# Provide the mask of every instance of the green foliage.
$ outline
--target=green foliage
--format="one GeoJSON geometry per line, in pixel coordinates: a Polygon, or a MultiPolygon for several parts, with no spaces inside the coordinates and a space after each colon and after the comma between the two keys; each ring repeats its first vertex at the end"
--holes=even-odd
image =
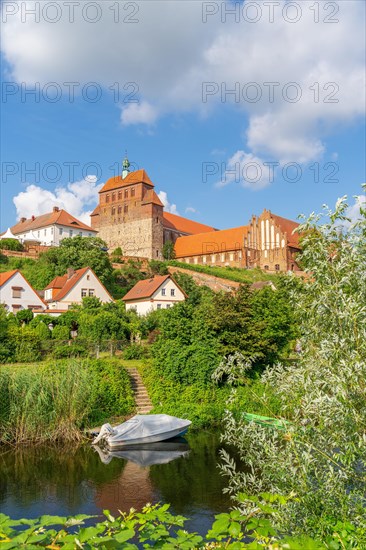
{"type": "Polygon", "coordinates": [[[256,500],[257,510],[263,513],[265,518],[257,514],[243,515],[237,510],[217,515],[212,527],[204,537],[183,529],[186,518],[169,513],[169,505],[147,505],[139,512],[131,509],[129,513],[121,513],[116,518],[107,510],[103,511],[104,518],[102,522],[89,521],[96,517],[82,514],[72,517],[65,517],[44,515],[36,519],[30,520],[26,519],[14,520],[4,514],[0,514],[1,541],[3,549],[24,547],[31,548],[63,548],[71,550],[75,548],[120,548],[126,550],[138,550],[138,548],[159,548],[165,550],[194,550],[214,548],[232,550],[315,550],[336,549],[350,550],[355,547],[350,544],[348,535],[355,531],[352,525],[338,533],[340,526],[338,526],[328,545],[304,535],[297,537],[282,536],[272,525],[271,520],[275,513],[273,504],[276,500],[283,504],[283,498],[279,496],[271,496],[264,493],[261,499],[256,500]]]}
{"type": "Polygon", "coordinates": [[[172,266],[178,267],[189,270],[207,274],[215,277],[219,277],[245,284],[246,283],[252,283],[256,281],[266,281],[270,280],[275,281],[277,280],[277,275],[271,274],[264,272],[258,268],[254,269],[249,269],[229,267],[210,266],[206,265],[193,264],[189,264],[175,260],[171,260],[166,263],[172,266]]]}
{"type": "Polygon", "coordinates": [[[23,245],[22,244],[18,239],[8,238],[6,239],[1,239],[0,242],[0,249],[10,250],[15,251],[23,251],[24,249],[23,245]]]}
{"type": "Polygon", "coordinates": [[[203,307],[194,308],[190,303],[180,302],[165,312],[160,327],[160,334],[156,342],[152,347],[154,364],[159,366],[162,375],[172,381],[184,384],[197,383],[205,385],[210,382],[211,374],[220,361],[217,343],[212,330],[207,324],[203,307]]]}
{"type": "MultiPolygon", "coordinates": [[[[56,346],[53,349],[53,357],[57,359],[71,358],[80,357],[86,357],[88,353],[88,350],[86,346],[78,343],[78,342],[73,341],[69,344],[65,344],[56,346]]],[[[61,327],[64,328],[66,327],[61,327]]]]}
{"type": "Polygon", "coordinates": [[[175,250],[174,248],[174,244],[172,241],[168,241],[164,243],[162,251],[163,257],[166,260],[174,260],[176,256],[175,250]]]}
{"type": "Polygon", "coordinates": [[[159,275],[166,275],[169,273],[168,268],[165,262],[156,260],[151,260],[149,263],[149,274],[150,276],[159,275]]]}
{"type": "Polygon", "coordinates": [[[64,325],[57,325],[53,328],[52,333],[52,338],[56,340],[61,340],[65,341],[69,340],[70,336],[70,330],[68,326],[64,325]]]}
{"type": "Polygon", "coordinates": [[[34,316],[32,311],[28,309],[21,309],[16,313],[16,317],[17,321],[21,324],[24,323],[28,324],[33,318],[34,316]]]}
{"type": "Polygon", "coordinates": [[[125,348],[123,352],[123,358],[127,360],[140,359],[146,357],[148,353],[148,349],[145,347],[141,345],[137,344],[132,344],[125,348]]]}
{"type": "Polygon", "coordinates": [[[113,360],[75,360],[71,360],[43,363],[34,366],[14,367],[3,367],[0,374],[0,442],[13,442],[18,444],[28,442],[53,441],[59,440],[70,441],[81,439],[81,429],[108,420],[114,415],[122,416],[131,412],[134,406],[134,402],[128,374],[119,361],[113,360]]]}
{"type": "MultiPolygon", "coordinates": [[[[366,282],[365,277],[366,237],[366,211],[361,209],[362,219],[356,224],[350,224],[346,218],[347,205],[344,199],[340,199],[334,212],[325,210],[330,222],[320,223],[322,217],[313,215],[299,229],[305,233],[301,261],[311,277],[302,285],[294,278],[289,280],[291,303],[300,327],[302,352],[295,364],[279,365],[266,371],[262,380],[278,398],[282,417],[291,421],[286,434],[249,423],[228,413],[225,420],[224,440],[236,446],[241,458],[247,466],[247,470],[238,472],[230,457],[223,455],[223,470],[229,478],[229,489],[234,497],[240,490],[254,494],[264,491],[297,496],[282,509],[277,510],[276,525],[287,532],[308,534],[327,542],[329,548],[366,548],[365,490],[366,482],[365,412],[366,346],[366,282]],[[349,531],[339,526],[352,524],[353,528],[349,531]],[[337,525],[338,543],[333,534],[337,525]],[[341,539],[347,543],[342,546],[341,539]]],[[[254,505],[247,501],[241,508],[248,512],[254,505]]]]}
{"type": "Polygon", "coordinates": [[[41,342],[42,341],[51,338],[51,332],[46,324],[42,322],[39,322],[34,328],[34,329],[38,336],[41,342]]]}
{"type": "Polygon", "coordinates": [[[22,326],[20,327],[13,325],[8,327],[7,336],[11,347],[14,346],[14,360],[17,362],[26,362],[39,360],[41,356],[41,339],[36,330],[28,326],[22,326]]]}

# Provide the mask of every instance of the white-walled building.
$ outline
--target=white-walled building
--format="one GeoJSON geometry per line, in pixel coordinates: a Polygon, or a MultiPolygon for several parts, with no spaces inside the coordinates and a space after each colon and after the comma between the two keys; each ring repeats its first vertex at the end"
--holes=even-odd
{"type": "Polygon", "coordinates": [[[97,232],[89,226],[85,224],[64,210],[54,207],[52,212],[38,216],[33,216],[29,219],[23,218],[15,225],[10,228],[12,234],[23,243],[30,242],[36,242],[44,246],[58,246],[64,237],[73,237],[78,235],[84,237],[97,237],[97,232]]]}
{"type": "Polygon", "coordinates": [[[17,313],[19,311],[23,309],[28,309],[42,311],[46,309],[46,305],[24,276],[18,271],[18,270],[0,273],[0,303],[5,305],[7,312],[17,313]]]}
{"type": "Polygon", "coordinates": [[[70,268],[67,273],[63,276],[56,277],[45,289],[44,299],[48,307],[46,313],[61,313],[67,310],[74,304],[81,304],[84,297],[90,296],[94,296],[100,299],[102,303],[108,303],[114,301],[110,294],[90,267],[86,267],[75,271],[70,268]]]}
{"type": "Polygon", "coordinates": [[[156,276],[147,280],[139,281],[123,298],[127,311],[132,309],[136,311],[138,315],[145,315],[153,310],[170,308],[177,303],[185,300],[187,296],[185,293],[169,274],[164,276],[156,276]]]}

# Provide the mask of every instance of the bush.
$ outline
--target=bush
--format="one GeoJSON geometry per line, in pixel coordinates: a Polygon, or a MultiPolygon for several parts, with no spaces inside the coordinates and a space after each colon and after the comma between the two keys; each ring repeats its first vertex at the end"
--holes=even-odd
{"type": "Polygon", "coordinates": [[[70,330],[68,326],[57,325],[53,328],[52,333],[52,338],[56,340],[63,340],[61,341],[69,340],[70,336],[70,330]]]}
{"type": "Polygon", "coordinates": [[[53,350],[53,356],[57,359],[77,357],[86,357],[88,353],[86,348],[82,345],[71,343],[70,345],[66,344],[56,346],[53,350]]]}
{"type": "Polygon", "coordinates": [[[16,239],[8,238],[6,239],[0,239],[0,249],[10,250],[15,251],[23,251],[24,247],[21,242],[16,239]]]}
{"type": "Polygon", "coordinates": [[[10,346],[14,346],[15,350],[14,359],[18,362],[31,362],[38,361],[41,356],[41,340],[36,330],[28,326],[16,327],[18,326],[10,326],[8,330],[8,337],[10,341],[10,346]]]}
{"type": "Polygon", "coordinates": [[[127,360],[140,359],[147,357],[148,353],[148,349],[139,344],[133,344],[129,346],[123,351],[123,358],[127,360]]]}

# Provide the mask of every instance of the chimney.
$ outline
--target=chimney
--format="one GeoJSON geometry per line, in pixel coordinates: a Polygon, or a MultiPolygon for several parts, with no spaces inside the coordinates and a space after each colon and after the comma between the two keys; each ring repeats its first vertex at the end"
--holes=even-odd
{"type": "Polygon", "coordinates": [[[35,216],[33,214],[31,218],[33,222],[35,220],[35,216]]]}
{"type": "Polygon", "coordinates": [[[59,212],[59,207],[55,206],[53,208],[53,212],[59,212]]]}
{"type": "Polygon", "coordinates": [[[23,216],[20,220],[21,223],[24,223],[26,220],[25,216],[24,218],[23,216]]]}
{"type": "Polygon", "coordinates": [[[69,280],[75,273],[74,269],[70,267],[67,270],[67,280],[69,280]]]}

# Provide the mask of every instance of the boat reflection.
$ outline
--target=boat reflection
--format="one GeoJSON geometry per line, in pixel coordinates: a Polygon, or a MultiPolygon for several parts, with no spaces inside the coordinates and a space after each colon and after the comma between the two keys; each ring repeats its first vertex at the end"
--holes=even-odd
{"type": "Polygon", "coordinates": [[[120,458],[136,464],[143,467],[159,464],[166,464],[179,458],[188,456],[190,449],[187,441],[181,437],[165,441],[147,444],[131,445],[124,446],[119,449],[110,450],[106,448],[102,448],[97,445],[93,447],[98,454],[101,460],[105,464],[109,464],[113,458],[120,458]]]}

